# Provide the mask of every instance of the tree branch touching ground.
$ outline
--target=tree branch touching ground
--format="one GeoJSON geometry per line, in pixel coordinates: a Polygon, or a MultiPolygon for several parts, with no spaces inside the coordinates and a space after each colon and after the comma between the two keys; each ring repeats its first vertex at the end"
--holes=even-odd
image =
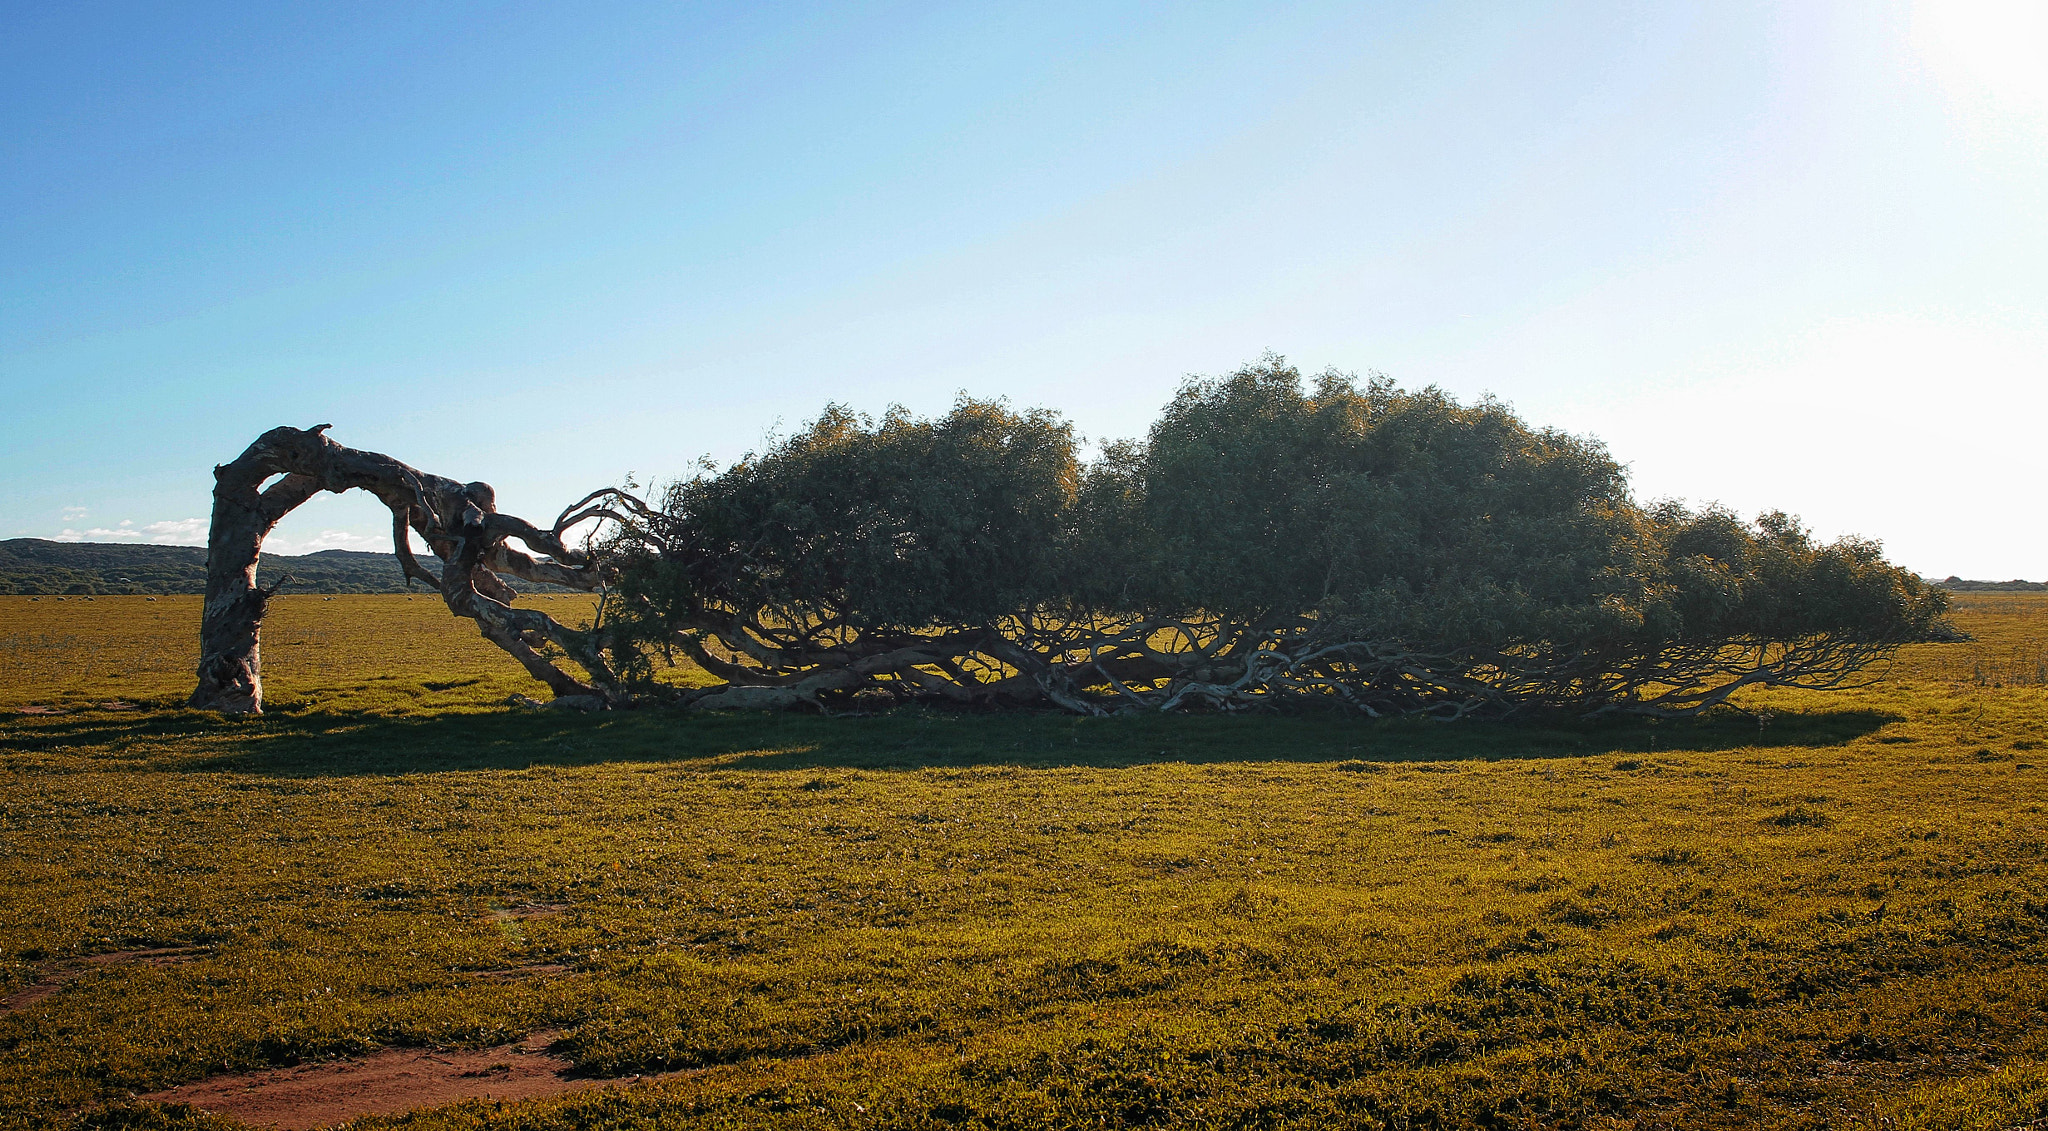
{"type": "Polygon", "coordinates": [[[518,594],[506,577],[596,592],[608,576],[597,560],[561,541],[579,521],[647,512],[638,499],[612,488],[593,493],[546,530],[496,510],[494,490],[485,482],[463,483],[421,471],[388,456],[344,447],[325,435],[328,424],[308,429],[281,427],[266,432],[233,461],[216,467],[198,679],[188,706],[248,715],[262,710],[260,631],[267,604],[285,582],[259,587],[255,568],[264,539],[287,514],[319,492],[368,491],[392,513],[394,552],[404,574],[438,591],[451,613],[475,621],[483,635],[504,650],[557,696],[597,705],[621,701],[626,697],[605,657],[603,632],[570,629],[537,610],[513,606],[518,594]],[[438,574],[420,563],[409,542],[415,532],[441,564],[438,574]],[[543,652],[551,643],[584,670],[584,677],[573,675],[543,652]]]}
{"type": "Polygon", "coordinates": [[[1529,427],[1504,406],[1324,373],[1306,390],[1300,374],[1272,356],[1220,379],[1188,382],[1142,442],[1118,442],[1084,464],[1070,425],[1051,413],[962,398],[947,417],[922,421],[899,409],[874,422],[834,405],[807,428],[724,470],[670,485],[657,507],[612,487],[586,494],[545,527],[498,511],[489,484],[457,482],[333,442],[319,429],[273,428],[217,473],[201,662],[192,705],[237,713],[261,710],[259,627],[270,596],[254,579],[260,543],[281,517],[319,491],[369,490],[389,507],[399,565],[570,705],[846,709],[913,701],[1082,713],[1325,709],[1438,718],[1698,714],[1748,687],[1848,688],[1901,645],[1937,631],[1947,598],[1858,538],[1818,544],[1793,518],[1634,502],[1621,469],[1596,441],[1529,427]],[[574,630],[515,603],[514,579],[602,593],[596,625],[574,630]],[[661,673],[686,659],[723,683],[683,690],[661,673]],[[587,522],[604,535],[573,549],[563,538],[587,522]],[[418,560],[416,534],[438,565],[418,560]]]}
{"type": "Polygon", "coordinates": [[[834,406],[809,427],[722,471],[671,485],[656,515],[627,515],[606,619],[650,655],[683,654],[727,684],[678,696],[692,705],[842,708],[906,701],[1077,712],[1323,710],[1439,718],[1700,713],[1747,687],[1849,687],[1902,643],[1926,637],[1945,607],[1942,595],[1859,539],[1820,545],[1783,514],[1747,523],[1722,510],[1633,502],[1621,469],[1595,441],[1529,427],[1496,402],[1462,406],[1435,390],[1412,392],[1327,372],[1307,390],[1299,373],[1273,357],[1222,378],[1188,382],[1144,440],[1112,444],[1086,464],[1064,420],[963,398],[948,416],[923,421],[897,409],[875,422],[834,406]]]}

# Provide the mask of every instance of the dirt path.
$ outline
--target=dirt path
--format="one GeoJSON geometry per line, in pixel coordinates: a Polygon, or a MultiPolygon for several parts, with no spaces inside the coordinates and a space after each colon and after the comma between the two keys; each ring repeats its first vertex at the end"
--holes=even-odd
{"type": "Polygon", "coordinates": [[[134,963],[162,966],[173,965],[193,960],[211,953],[209,947],[176,947],[108,953],[47,964],[38,971],[36,979],[27,986],[0,999],[0,1013],[26,1008],[47,998],[65,985],[82,977],[94,968],[134,963]]]}
{"type": "Polygon", "coordinates": [[[472,1051],[426,1050],[391,1050],[360,1059],[213,1077],[140,1097],[146,1101],[187,1104],[257,1126],[302,1131],[369,1115],[398,1114],[466,1099],[522,1100],[629,1082],[574,1075],[569,1061],[546,1050],[557,1034],[545,1031],[504,1046],[472,1051]]]}
{"type": "MultiPolygon", "coordinates": [[[[669,1076],[604,1079],[574,1074],[571,1061],[547,1051],[558,1032],[533,1033],[521,1041],[482,1050],[389,1050],[356,1060],[328,1062],[208,1078],[140,1097],[153,1102],[184,1103],[260,1127],[310,1130],[367,1115],[398,1114],[466,1099],[521,1100],[669,1076]]],[[[169,967],[213,954],[211,947],[172,947],[108,953],[47,963],[38,970],[35,981],[0,1000],[0,1013],[31,1007],[94,970],[136,963],[169,967]]],[[[565,965],[544,964],[474,972],[477,977],[493,980],[557,977],[571,973],[565,965]]],[[[507,921],[559,913],[559,906],[540,905],[497,914],[507,921]]]]}

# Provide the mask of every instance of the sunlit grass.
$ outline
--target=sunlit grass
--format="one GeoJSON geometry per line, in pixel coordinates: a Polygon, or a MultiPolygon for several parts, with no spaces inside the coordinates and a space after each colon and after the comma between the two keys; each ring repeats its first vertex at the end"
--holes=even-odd
{"type": "Polygon", "coordinates": [[[0,995],[66,958],[145,947],[208,947],[176,965],[105,965],[0,1021],[0,1113],[15,1123],[197,1124],[179,1113],[100,1105],[207,1074],[402,1045],[488,1046],[536,1029],[561,1029],[566,1053],[600,1075],[702,1065],[657,1087],[494,1108],[468,1104],[396,1122],[418,1127],[749,1126],[2011,1126],[2048,1115],[2048,780],[2048,690],[1977,685],[1971,652],[2040,635],[2048,600],[1990,593],[1961,599],[1957,619],[1978,641],[1909,649],[1885,685],[1845,695],[1776,694],[1699,721],[1503,727],[1317,718],[1106,719],[903,712],[871,718],[526,713],[501,704],[532,685],[469,628],[423,598],[287,599],[265,637],[273,713],[239,721],[185,712],[196,601],[0,602],[0,637],[72,640],[59,649],[16,648],[0,705],[67,705],[72,713],[0,720],[0,995]]]}
{"type": "MultiPolygon", "coordinates": [[[[488,695],[500,703],[511,693],[546,695],[545,686],[528,678],[500,649],[481,637],[472,622],[451,616],[437,595],[287,595],[273,600],[261,640],[267,707],[332,711],[410,707],[372,685],[382,682],[438,693],[432,686],[474,679],[461,694],[435,700],[429,707],[476,703],[488,695]]],[[[94,599],[0,596],[0,661],[8,672],[0,681],[0,709],[35,704],[63,706],[115,700],[178,704],[193,690],[201,600],[198,596],[101,596],[94,599]]],[[[544,596],[523,601],[572,626],[589,620],[593,598],[544,596]]]]}

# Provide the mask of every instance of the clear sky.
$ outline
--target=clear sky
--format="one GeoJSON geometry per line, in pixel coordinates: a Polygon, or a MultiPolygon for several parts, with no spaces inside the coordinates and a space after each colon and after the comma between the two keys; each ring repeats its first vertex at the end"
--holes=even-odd
{"type": "MultiPolygon", "coordinates": [[[[1531,421],[1598,435],[1630,469],[1639,495],[1797,512],[1821,533],[1875,536],[1899,562],[1935,576],[2048,577],[2048,526],[2039,513],[2048,407],[2048,3],[1998,0],[1745,3],[1119,4],[1014,6],[52,4],[0,8],[0,535],[203,542],[211,470],[271,425],[332,423],[334,437],[455,478],[493,481],[505,508],[537,518],[619,476],[676,477],[703,454],[728,461],[833,401],[941,412],[959,390],[1060,409],[1096,440],[1140,434],[1185,375],[1223,373],[1272,349],[1310,371],[1330,366],[1510,401],[1531,421]]],[[[322,496],[280,527],[276,548],[380,547],[388,521],[374,501],[322,496]]]]}

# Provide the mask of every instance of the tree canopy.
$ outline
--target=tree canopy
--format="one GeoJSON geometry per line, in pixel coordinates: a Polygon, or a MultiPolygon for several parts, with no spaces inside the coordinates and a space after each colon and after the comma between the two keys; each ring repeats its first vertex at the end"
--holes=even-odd
{"type": "Polygon", "coordinates": [[[1843,686],[1903,642],[1926,637],[1947,598],[1858,538],[1823,544],[1782,513],[1746,523],[1723,509],[1634,502],[1622,470],[1597,441],[1527,425],[1505,405],[1324,373],[1310,382],[1275,356],[1219,378],[1186,382],[1144,439],[1113,444],[1084,461],[1073,428],[1054,413],[962,397],[946,416],[921,420],[898,408],[873,421],[834,404],[810,425],[723,470],[670,485],[658,507],[629,516],[604,548],[614,580],[605,598],[606,639],[622,678],[647,681],[657,663],[686,654],[726,683],[687,695],[701,705],[825,704],[911,698],[993,705],[1052,705],[1075,711],[1330,707],[1372,714],[1681,713],[1705,709],[1744,685],[1843,686]]]}

